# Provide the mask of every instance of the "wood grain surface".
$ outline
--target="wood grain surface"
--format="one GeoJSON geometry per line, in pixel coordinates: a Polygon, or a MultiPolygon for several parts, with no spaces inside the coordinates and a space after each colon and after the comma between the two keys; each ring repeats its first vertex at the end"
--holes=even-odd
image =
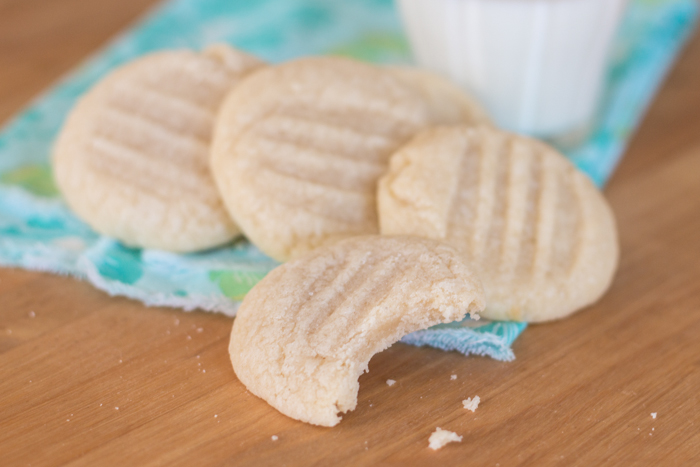
{"type": "MultiPolygon", "coordinates": [[[[386,465],[700,465],[700,38],[695,37],[657,98],[606,193],[617,215],[622,245],[621,267],[611,290],[600,303],[564,321],[530,327],[513,347],[518,360],[508,363],[398,344],[373,358],[369,374],[362,376],[358,407],[333,429],[313,427],[287,418],[244,390],[232,371],[226,350],[232,320],[218,315],[149,308],[124,298],[112,298],[74,279],[0,268],[0,465],[386,465]],[[438,426],[464,435],[463,441],[434,452],[427,448],[428,436],[438,426]],[[483,400],[475,414],[462,408],[461,400],[477,395],[483,400]],[[392,388],[386,385],[387,378],[398,381],[392,388]]],[[[0,120],[5,120],[41,90],[93,51],[154,3],[146,0],[0,0],[0,120]]]]}

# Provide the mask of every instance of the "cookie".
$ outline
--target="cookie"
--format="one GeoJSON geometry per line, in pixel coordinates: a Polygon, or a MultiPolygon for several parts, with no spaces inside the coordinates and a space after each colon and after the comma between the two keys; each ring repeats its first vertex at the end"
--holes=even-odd
{"type": "Polygon", "coordinates": [[[409,333],[435,325],[463,319],[467,313],[474,316],[484,307],[483,292],[479,281],[452,247],[433,240],[408,237],[363,236],[343,240],[312,252],[275,269],[251,290],[245,298],[234,321],[229,351],[235,373],[248,390],[288,416],[314,425],[335,426],[340,420],[339,414],[356,408],[360,375],[366,371],[371,357],[409,333]]]}
{"type": "Polygon", "coordinates": [[[98,232],[115,238],[130,246],[185,252],[207,249],[229,241],[240,232],[226,212],[210,173],[208,158],[216,113],[225,95],[243,76],[262,65],[256,58],[219,44],[199,53],[183,50],[161,52],[146,56],[117,69],[89,90],[70,113],[54,148],[53,167],[56,182],[67,203],[75,213],[98,232]]]}
{"type": "Polygon", "coordinates": [[[248,238],[264,252],[279,261],[284,261],[331,241],[347,236],[377,233],[376,182],[387,168],[389,155],[420,129],[432,124],[462,122],[467,118],[463,102],[450,99],[428,98],[425,84],[419,79],[404,78],[404,74],[343,58],[317,57],[302,59],[267,68],[250,76],[227,97],[217,122],[212,152],[212,171],[229,212],[248,238]]]}
{"type": "Polygon", "coordinates": [[[416,235],[445,241],[460,251],[482,280],[488,305],[482,315],[488,319],[536,322],[562,318],[598,300],[610,285],[618,263],[618,242],[613,214],[603,196],[587,177],[555,150],[535,140],[502,132],[488,127],[457,127],[432,128],[420,133],[392,156],[390,170],[379,182],[378,207],[382,234],[416,235]]]}

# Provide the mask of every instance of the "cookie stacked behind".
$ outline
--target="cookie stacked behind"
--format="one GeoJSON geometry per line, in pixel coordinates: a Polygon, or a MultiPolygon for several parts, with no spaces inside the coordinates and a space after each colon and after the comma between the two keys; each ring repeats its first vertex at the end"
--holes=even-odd
{"type": "Polygon", "coordinates": [[[389,156],[421,129],[437,124],[484,122],[486,117],[464,94],[439,78],[416,71],[386,69],[343,58],[318,57],[297,60],[263,70],[253,75],[230,93],[223,105],[217,123],[211,158],[213,174],[230,214],[251,241],[272,258],[283,261],[312,250],[330,241],[349,236],[379,233],[376,206],[376,182],[387,171],[389,156]]]}

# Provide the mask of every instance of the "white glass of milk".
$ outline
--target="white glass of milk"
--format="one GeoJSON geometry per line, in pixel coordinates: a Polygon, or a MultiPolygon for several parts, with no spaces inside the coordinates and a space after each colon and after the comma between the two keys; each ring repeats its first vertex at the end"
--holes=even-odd
{"type": "Polygon", "coordinates": [[[587,135],[599,104],[612,41],[623,14],[627,0],[398,0],[403,20],[417,61],[421,65],[446,76],[474,95],[487,109],[497,125],[507,130],[566,143],[580,142],[587,135]]]}

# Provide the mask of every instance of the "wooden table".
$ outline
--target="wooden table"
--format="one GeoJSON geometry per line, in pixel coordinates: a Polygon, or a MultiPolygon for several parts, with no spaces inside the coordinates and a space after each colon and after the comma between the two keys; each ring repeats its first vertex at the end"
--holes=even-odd
{"type": "MultiPolygon", "coordinates": [[[[367,464],[574,465],[700,465],[700,37],[694,38],[649,113],[606,193],[618,217],[622,248],[622,262],[613,287],[599,304],[562,322],[530,327],[513,347],[518,359],[513,363],[398,345],[376,356],[362,379],[358,407],[333,429],[318,428],[288,419],[249,393],[233,374],[226,350],[232,320],[218,315],[146,308],[139,303],[109,296],[73,279],[16,270],[0,269],[0,465],[230,465],[367,464]],[[427,448],[427,438],[437,426],[464,434],[464,441],[433,452],[427,448]],[[482,402],[475,414],[462,409],[461,399],[479,394],[482,402]],[[391,388],[384,382],[390,378],[398,382],[391,388]]],[[[86,56],[153,3],[149,0],[0,0],[0,120],[5,120],[42,89],[86,56]]]]}

